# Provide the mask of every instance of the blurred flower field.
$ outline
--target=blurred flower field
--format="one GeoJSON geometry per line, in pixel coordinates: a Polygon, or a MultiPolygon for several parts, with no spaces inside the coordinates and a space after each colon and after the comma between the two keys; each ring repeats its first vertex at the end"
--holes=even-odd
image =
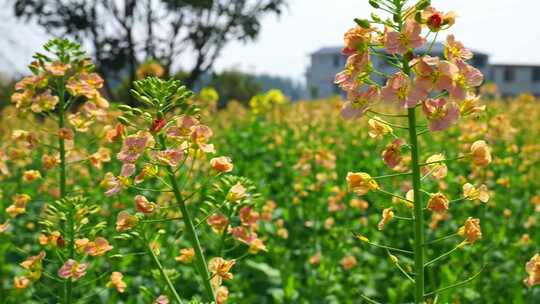
{"type": "Polygon", "coordinates": [[[106,99],[103,79],[80,44],[64,39],[50,39],[29,65],[30,74],[15,84],[10,105],[1,110],[0,139],[0,303],[150,303],[154,304],[251,303],[416,303],[540,303],[540,262],[538,224],[540,209],[540,101],[528,93],[501,100],[494,84],[484,84],[482,72],[471,64],[474,54],[451,34],[446,35],[442,57],[429,56],[438,34],[454,26],[456,13],[438,11],[425,0],[408,7],[403,0],[369,0],[375,11],[391,14],[386,20],[373,13],[369,19],[360,19],[345,33],[342,54],[348,58],[333,83],[346,94],[322,100],[291,101],[276,88],[244,100],[219,101],[219,92],[209,87],[193,92],[179,80],[166,77],[160,63],[150,60],[139,65],[135,80],[124,87],[123,102],[106,99]],[[374,64],[373,57],[382,57],[390,69],[374,64]]]}
{"type": "MultiPolygon", "coordinates": [[[[348,192],[345,177],[350,169],[382,173],[387,170],[383,161],[371,155],[384,149],[385,143],[369,136],[367,120],[347,121],[340,119],[341,100],[335,99],[287,103],[277,91],[255,98],[250,109],[233,102],[223,111],[214,110],[215,92],[207,90],[195,99],[201,106],[206,122],[214,131],[213,142],[223,155],[230,155],[234,166],[232,174],[249,178],[252,196],[257,235],[264,244],[263,250],[253,250],[231,236],[224,242],[229,256],[238,259],[230,271],[234,276],[223,283],[227,288],[229,303],[357,303],[362,294],[388,303],[410,302],[410,284],[401,278],[384,248],[373,247],[354,236],[362,234],[373,244],[390,244],[402,248],[410,247],[411,240],[403,237],[402,232],[413,229],[409,222],[393,220],[381,232],[376,229],[383,208],[391,206],[401,215],[409,209],[403,201],[369,195],[360,198],[348,192]]],[[[442,181],[428,181],[430,186],[442,189],[459,189],[474,175],[490,188],[488,203],[466,200],[453,204],[447,217],[425,217],[429,226],[428,240],[454,234],[469,215],[482,217],[482,238],[474,246],[462,248],[447,258],[439,271],[425,270],[430,281],[449,284],[483,269],[483,273],[467,285],[438,295],[437,303],[509,303],[536,303],[540,298],[539,289],[527,289],[522,281],[526,277],[525,264],[538,249],[537,217],[540,211],[540,125],[540,104],[533,96],[523,95],[509,100],[484,100],[490,106],[485,114],[467,119],[460,127],[453,127],[444,139],[434,135],[423,136],[420,145],[425,153],[449,150],[465,152],[469,147],[465,143],[484,138],[492,147],[494,158],[489,168],[473,170],[466,160],[448,165],[448,176],[442,181]]],[[[59,194],[55,170],[46,157],[56,123],[48,118],[18,117],[13,107],[7,107],[2,112],[1,169],[2,173],[1,294],[4,303],[55,303],[62,290],[55,273],[61,265],[53,260],[56,249],[66,245],[63,236],[46,229],[47,207],[59,194]],[[14,278],[22,276],[26,270],[20,263],[46,249],[40,279],[22,288],[14,278]],[[29,196],[25,211],[16,217],[7,210],[22,196],[29,196]]],[[[136,210],[133,201],[138,189],[129,189],[109,198],[100,184],[107,172],[118,172],[121,166],[114,159],[123,142],[115,137],[118,126],[116,119],[121,113],[113,104],[104,115],[74,137],[74,149],[68,149],[67,183],[75,194],[83,188],[86,201],[80,214],[90,223],[88,234],[105,236],[112,249],[97,257],[84,256],[89,272],[75,286],[74,292],[80,303],[150,303],[161,294],[169,295],[143,244],[116,230],[117,216],[123,210],[136,210]],[[120,293],[111,282],[111,272],[121,272],[125,286],[120,293]]],[[[171,207],[171,193],[142,192],[158,209],[152,235],[152,244],[171,279],[182,286],[183,298],[199,297],[204,287],[194,276],[188,241],[182,235],[184,228],[179,210],[171,207]]],[[[206,203],[215,195],[216,186],[204,185],[204,189],[189,204],[207,256],[213,256],[218,251],[219,225],[208,220],[206,203]]],[[[411,186],[398,177],[380,183],[390,183],[404,195],[411,186]]],[[[438,252],[427,252],[434,256],[450,249],[459,241],[458,237],[444,240],[438,252]]],[[[405,255],[397,254],[404,268],[411,267],[412,261],[405,255]]],[[[451,198],[459,198],[461,193],[454,191],[445,193],[451,198]]],[[[207,165],[201,165],[201,175],[209,174],[207,165]]],[[[196,178],[187,187],[200,187],[196,178]]],[[[399,166],[406,169],[408,160],[404,158],[399,166]]]]}

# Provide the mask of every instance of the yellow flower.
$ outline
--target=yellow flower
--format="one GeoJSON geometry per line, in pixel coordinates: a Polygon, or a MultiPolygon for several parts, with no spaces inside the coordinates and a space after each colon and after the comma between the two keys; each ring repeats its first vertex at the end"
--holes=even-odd
{"type": "Polygon", "coordinates": [[[119,293],[123,293],[125,290],[127,286],[127,285],[123,280],[123,274],[120,272],[112,272],[110,281],[107,283],[107,287],[110,288],[114,287],[119,293]]]}
{"type": "Polygon", "coordinates": [[[482,238],[482,235],[480,227],[480,219],[470,217],[465,221],[464,226],[463,226],[458,230],[458,234],[465,237],[468,244],[472,244],[476,241],[482,238]]]}
{"type": "Polygon", "coordinates": [[[208,263],[208,267],[213,276],[212,280],[212,284],[214,288],[221,286],[222,280],[229,280],[233,279],[233,274],[229,270],[235,265],[235,260],[230,260],[228,261],[220,257],[216,257],[211,259],[208,263]]]}
{"type": "Polygon", "coordinates": [[[26,182],[31,182],[40,178],[41,178],[41,175],[39,171],[35,170],[28,170],[23,173],[23,180],[26,182]]]}
{"type": "Polygon", "coordinates": [[[21,277],[15,277],[14,280],[14,287],[17,289],[23,289],[27,288],[30,283],[30,281],[27,277],[23,276],[19,276],[21,277]]]}
{"type": "Polygon", "coordinates": [[[374,116],[374,117],[368,120],[368,125],[369,129],[368,134],[371,138],[381,138],[385,135],[393,132],[393,130],[388,124],[384,123],[382,119],[377,116],[374,116]]]}
{"type": "Polygon", "coordinates": [[[479,141],[474,142],[471,147],[471,154],[473,163],[476,165],[483,167],[487,166],[492,160],[490,149],[486,143],[486,142],[482,140],[477,140],[479,141]]]}
{"type": "Polygon", "coordinates": [[[447,197],[444,194],[440,193],[434,193],[436,194],[431,194],[430,199],[429,199],[427,208],[433,212],[438,213],[444,213],[448,210],[449,206],[449,201],[447,197]]]}
{"type": "Polygon", "coordinates": [[[195,255],[195,252],[193,248],[184,248],[180,250],[180,256],[176,257],[175,256],[175,260],[183,263],[191,263],[195,255]]]}
{"type": "Polygon", "coordinates": [[[357,173],[349,172],[346,178],[348,185],[349,189],[356,193],[358,195],[364,195],[371,191],[379,189],[379,186],[375,180],[368,174],[363,172],[357,173]]]}
{"type": "Polygon", "coordinates": [[[480,201],[485,203],[489,201],[489,192],[486,185],[482,185],[478,188],[469,183],[467,183],[463,185],[463,191],[464,197],[468,200],[480,200],[480,201]]]}
{"type": "Polygon", "coordinates": [[[529,287],[540,284],[540,254],[536,253],[530,260],[526,265],[526,270],[529,276],[524,281],[525,284],[529,287]]]}
{"type": "Polygon", "coordinates": [[[379,230],[383,230],[386,224],[391,221],[394,217],[394,213],[392,209],[393,208],[387,208],[383,210],[382,214],[382,218],[378,224],[378,228],[379,230]]]}

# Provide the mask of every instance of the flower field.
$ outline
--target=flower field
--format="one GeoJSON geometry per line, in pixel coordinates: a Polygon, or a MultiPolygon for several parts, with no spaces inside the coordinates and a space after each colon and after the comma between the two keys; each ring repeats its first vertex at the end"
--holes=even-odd
{"type": "Polygon", "coordinates": [[[349,57],[343,71],[336,75],[335,84],[345,91],[346,98],[290,101],[278,89],[254,96],[246,105],[231,100],[224,109],[216,109],[220,93],[209,87],[194,93],[178,80],[157,78],[162,71],[157,63],[141,67],[130,92],[136,102],[109,102],[102,93],[104,82],[80,45],[63,39],[51,39],[30,65],[30,73],[15,85],[10,105],[2,109],[0,131],[0,303],[390,303],[540,303],[540,237],[537,224],[540,208],[540,100],[528,94],[502,99],[491,92],[480,71],[468,63],[473,54],[451,34],[446,36],[442,58],[414,51],[428,43],[428,35],[448,30],[455,23],[455,14],[438,12],[425,0],[407,8],[404,1],[375,0],[369,4],[393,15],[385,21],[373,13],[370,19],[355,19],[356,25],[345,33],[343,54],[349,57]],[[391,75],[373,68],[371,57],[382,56],[395,69],[391,75]],[[371,79],[373,73],[386,78],[382,85],[371,79]]]}

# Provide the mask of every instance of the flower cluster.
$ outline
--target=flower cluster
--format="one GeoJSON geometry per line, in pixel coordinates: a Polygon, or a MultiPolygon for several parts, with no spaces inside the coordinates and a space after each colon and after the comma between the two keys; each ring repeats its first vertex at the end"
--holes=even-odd
{"type": "MultiPolygon", "coordinates": [[[[345,91],[346,99],[341,112],[343,118],[347,120],[369,115],[369,137],[380,140],[391,134],[393,138],[380,155],[385,165],[398,173],[373,177],[366,172],[348,172],[346,179],[350,190],[360,197],[374,191],[391,196],[399,202],[405,202],[406,212],[411,212],[411,217],[401,216],[402,208],[389,207],[384,209],[377,229],[382,230],[393,220],[405,220],[414,222],[415,288],[415,303],[424,303],[424,266],[433,264],[454,250],[429,262],[424,263],[424,230],[423,219],[425,211],[430,211],[434,222],[446,219],[453,205],[457,202],[465,200],[479,200],[484,203],[489,200],[489,192],[484,184],[477,187],[470,183],[463,184],[463,197],[453,200],[449,199],[442,182],[448,173],[447,163],[461,159],[470,159],[474,168],[484,168],[492,162],[491,150],[484,140],[478,140],[471,145],[468,153],[449,159],[442,153],[430,155],[424,163],[420,162],[421,135],[446,130],[463,117],[483,111],[484,107],[477,105],[476,89],[484,82],[482,72],[467,62],[473,58],[473,53],[452,35],[447,35],[443,48],[442,57],[432,56],[431,52],[439,33],[452,27],[456,21],[454,12],[443,13],[431,6],[429,0],[421,0],[411,7],[405,7],[405,1],[374,0],[369,2],[374,8],[392,13],[392,19],[384,20],[374,13],[370,20],[355,19],[357,25],[345,33],[342,52],[347,58],[344,70],[336,75],[335,84],[345,91]],[[379,180],[408,176],[412,179],[405,187],[405,197],[385,189],[379,180]],[[429,184],[421,182],[428,177],[439,182],[440,188],[433,192],[428,191],[429,184]],[[397,130],[407,130],[408,140],[400,138],[397,130]],[[393,105],[398,109],[382,112],[377,109],[393,105]],[[416,116],[418,107],[424,115],[423,120],[416,116]],[[434,32],[436,37],[429,43],[428,38],[434,32]],[[388,66],[380,71],[375,67],[388,66]],[[381,100],[385,105],[376,106],[381,100]],[[405,155],[404,150],[408,150],[411,154],[405,155]],[[426,120],[425,126],[418,123],[426,120]]],[[[456,234],[466,239],[455,248],[460,248],[466,244],[471,245],[482,238],[479,218],[469,217],[456,234]]],[[[403,271],[396,256],[392,256],[395,265],[403,271]]]]}

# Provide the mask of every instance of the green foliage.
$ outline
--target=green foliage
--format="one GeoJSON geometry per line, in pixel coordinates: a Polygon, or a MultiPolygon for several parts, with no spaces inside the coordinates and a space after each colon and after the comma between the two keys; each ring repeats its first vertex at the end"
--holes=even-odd
{"type": "Polygon", "coordinates": [[[261,93],[262,89],[260,84],[255,80],[253,76],[239,71],[231,70],[229,71],[224,71],[214,76],[210,82],[209,85],[214,88],[220,93],[220,97],[218,105],[220,107],[224,107],[229,101],[234,100],[245,103],[257,94],[261,93]]]}

